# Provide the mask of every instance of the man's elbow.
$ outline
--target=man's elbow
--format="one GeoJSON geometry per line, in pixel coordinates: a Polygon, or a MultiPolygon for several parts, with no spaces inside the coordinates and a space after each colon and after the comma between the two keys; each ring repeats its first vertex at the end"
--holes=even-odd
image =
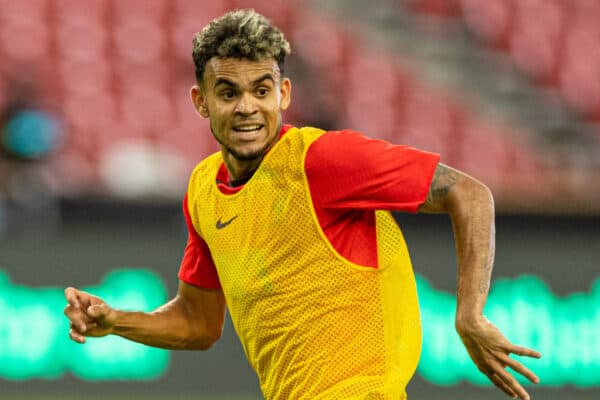
{"type": "Polygon", "coordinates": [[[188,347],[193,350],[208,350],[221,338],[222,332],[222,327],[215,327],[211,329],[208,329],[200,334],[194,335],[194,339],[190,341],[190,342],[188,347]]]}
{"type": "Polygon", "coordinates": [[[463,211],[476,209],[483,210],[488,210],[493,213],[494,211],[494,199],[491,190],[483,183],[471,177],[465,177],[454,187],[449,196],[450,204],[450,213],[458,211],[463,211]]]}

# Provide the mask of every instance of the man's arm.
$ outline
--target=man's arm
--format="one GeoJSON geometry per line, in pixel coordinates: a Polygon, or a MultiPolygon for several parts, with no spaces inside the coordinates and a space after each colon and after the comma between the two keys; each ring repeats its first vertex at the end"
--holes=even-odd
{"type": "Polygon", "coordinates": [[[169,349],[195,349],[204,350],[210,348],[220,337],[223,326],[226,305],[222,290],[218,289],[206,289],[193,286],[180,281],[178,292],[175,298],[150,313],[122,311],[112,308],[99,298],[73,288],[67,288],[64,293],[68,302],[64,312],[71,322],[70,336],[75,342],[84,343],[86,336],[97,337],[113,334],[151,346],[169,349]]]}
{"type": "Polygon", "coordinates": [[[538,352],[511,344],[494,325],[483,316],[483,310],[488,293],[493,266],[495,245],[494,202],[491,193],[485,185],[461,172],[440,163],[436,169],[426,201],[419,208],[420,212],[438,213],[447,212],[451,217],[454,233],[458,262],[457,303],[455,326],[466,348],[477,367],[497,386],[510,396],[529,400],[529,395],[511,374],[504,369],[508,366],[536,384],[539,380],[536,375],[520,363],[509,357],[510,353],[538,358],[541,356],[538,352]]]}

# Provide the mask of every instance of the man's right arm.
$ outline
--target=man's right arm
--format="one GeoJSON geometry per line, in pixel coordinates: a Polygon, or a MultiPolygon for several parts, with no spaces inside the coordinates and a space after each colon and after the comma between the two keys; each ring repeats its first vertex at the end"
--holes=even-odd
{"type": "Polygon", "coordinates": [[[68,304],[64,311],[71,323],[70,336],[73,341],[85,343],[85,337],[98,337],[114,334],[146,345],[168,349],[204,350],[210,348],[220,337],[223,327],[226,304],[222,290],[201,288],[180,281],[178,292],[175,298],[152,312],[133,312],[114,309],[97,297],[73,288],[66,288],[65,293],[68,304]]]}

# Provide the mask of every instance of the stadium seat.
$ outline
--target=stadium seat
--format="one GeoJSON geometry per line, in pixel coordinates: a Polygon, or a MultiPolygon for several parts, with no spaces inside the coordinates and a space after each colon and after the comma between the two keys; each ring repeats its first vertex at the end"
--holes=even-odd
{"type": "Polygon", "coordinates": [[[418,13],[435,16],[450,17],[455,17],[461,14],[460,0],[409,0],[408,3],[409,7],[414,11],[418,13]]]}
{"type": "Polygon", "coordinates": [[[76,19],[81,18],[89,20],[103,20],[105,17],[111,0],[88,0],[84,1],[78,0],[54,0],[56,14],[59,19],[60,20],[74,18],[76,19]]]}
{"type": "Polygon", "coordinates": [[[290,2],[287,0],[231,0],[231,8],[250,9],[254,9],[268,18],[276,25],[287,31],[289,29],[290,17],[291,13],[290,12],[290,2]]]}
{"type": "Polygon", "coordinates": [[[124,23],[132,19],[143,20],[155,23],[163,21],[168,14],[169,8],[169,0],[129,0],[125,1],[113,1],[113,15],[117,24],[124,23]]]}
{"type": "Polygon", "coordinates": [[[129,93],[124,93],[121,99],[122,112],[124,121],[133,127],[145,132],[153,131],[158,132],[168,131],[173,123],[173,112],[169,94],[165,91],[161,91],[151,85],[147,85],[132,89],[129,93]]]}
{"type": "Polygon", "coordinates": [[[67,59],[70,61],[91,63],[96,62],[104,63],[107,55],[106,48],[109,38],[105,27],[95,20],[78,16],[76,17],[66,17],[60,21],[56,28],[56,45],[59,52],[60,59],[67,59]]]}
{"type": "Polygon", "coordinates": [[[203,14],[202,18],[198,18],[193,16],[177,16],[171,34],[170,41],[170,45],[173,50],[175,56],[181,61],[185,62],[186,64],[190,62],[192,58],[193,45],[192,42],[195,34],[200,30],[203,25],[197,21],[201,19],[209,19],[211,18],[203,14]]]}
{"type": "Polygon", "coordinates": [[[94,95],[98,93],[107,93],[108,96],[112,86],[112,78],[109,64],[101,58],[96,62],[82,62],[65,59],[61,60],[58,65],[58,70],[63,90],[67,92],[67,95],[94,95]]]}
{"type": "Polygon", "coordinates": [[[467,25],[476,35],[484,40],[489,45],[500,50],[504,50],[508,48],[508,40],[512,27],[514,15],[514,0],[461,0],[462,12],[467,25]]]}
{"type": "Polygon", "coordinates": [[[230,9],[228,0],[218,0],[206,2],[202,2],[186,0],[173,0],[174,8],[175,21],[182,19],[187,19],[196,21],[196,26],[195,31],[199,31],[204,26],[212,20],[212,19],[221,15],[230,9]]]}
{"type": "Polygon", "coordinates": [[[556,83],[558,57],[562,48],[567,16],[566,10],[561,2],[554,0],[520,0],[517,4],[514,28],[510,38],[510,52],[511,56],[518,66],[525,71],[535,80],[539,83],[549,85],[556,83]]]}
{"type": "Polygon", "coordinates": [[[98,176],[96,168],[96,163],[89,154],[84,152],[76,146],[71,146],[67,144],[58,154],[58,156],[53,163],[53,169],[60,178],[60,187],[56,190],[64,197],[88,196],[91,194],[102,194],[100,189],[98,176]]]}
{"type": "Polygon", "coordinates": [[[76,130],[72,135],[86,135],[93,127],[97,127],[102,130],[111,125],[116,119],[116,107],[113,96],[110,92],[98,91],[94,93],[74,93],[67,95],[63,103],[62,109],[68,122],[73,125],[76,130]]]}
{"type": "Polygon", "coordinates": [[[329,82],[335,87],[342,88],[344,81],[344,75],[346,68],[346,52],[347,44],[350,39],[343,33],[336,20],[332,17],[318,14],[305,10],[299,10],[300,15],[298,16],[304,23],[293,26],[289,34],[291,42],[294,43],[294,50],[308,65],[312,70],[323,75],[323,80],[329,82]]]}
{"type": "Polygon", "coordinates": [[[347,125],[355,129],[366,132],[372,136],[393,141],[395,132],[397,128],[397,117],[400,107],[397,100],[397,89],[398,85],[396,69],[390,59],[381,54],[377,54],[371,49],[357,48],[350,56],[346,73],[347,92],[350,97],[346,104],[347,125]]]}
{"type": "Polygon", "coordinates": [[[46,21],[48,14],[50,2],[49,0],[0,0],[0,19],[3,23],[11,21],[26,21],[42,23],[46,21]]]}
{"type": "Polygon", "coordinates": [[[596,21],[600,18],[600,2],[593,0],[573,0],[574,16],[579,19],[583,20],[596,21]]]}
{"type": "Polygon", "coordinates": [[[150,20],[139,18],[130,19],[114,26],[114,34],[113,38],[116,51],[116,56],[124,60],[134,63],[150,63],[159,59],[163,56],[167,43],[165,35],[160,26],[150,20]]]}
{"type": "Polygon", "coordinates": [[[143,63],[131,63],[117,58],[112,64],[112,69],[114,76],[116,89],[119,95],[136,89],[141,86],[154,87],[157,93],[161,93],[167,90],[171,78],[170,73],[170,67],[165,58],[153,62],[143,63]]]}
{"type": "Polygon", "coordinates": [[[51,36],[48,25],[39,20],[33,20],[25,19],[19,20],[14,19],[5,21],[0,24],[0,48],[4,56],[14,62],[21,63],[36,63],[48,58],[51,36]]]}
{"type": "Polygon", "coordinates": [[[534,150],[528,142],[526,137],[516,126],[507,126],[500,122],[482,118],[473,114],[467,114],[462,129],[463,138],[460,156],[456,160],[456,166],[460,169],[481,180],[487,184],[495,195],[506,201],[520,201],[524,195],[534,199],[543,194],[546,188],[540,186],[540,182],[546,182],[542,175],[543,171],[540,167],[541,163],[539,150],[534,150]]]}
{"type": "Polygon", "coordinates": [[[600,110],[600,49],[598,45],[600,41],[600,28],[595,21],[590,20],[580,22],[569,34],[566,41],[566,49],[560,73],[560,86],[561,92],[570,104],[585,116],[596,117],[600,110]]]}
{"type": "Polygon", "coordinates": [[[214,18],[220,16],[229,9],[228,1],[220,0],[206,2],[202,2],[186,0],[173,0],[174,12],[171,26],[169,42],[171,48],[177,58],[187,65],[190,61],[193,47],[192,42],[195,33],[199,31],[214,18]]]}
{"type": "Polygon", "coordinates": [[[401,142],[405,144],[420,148],[426,150],[443,154],[448,157],[451,150],[449,143],[452,139],[454,131],[453,120],[453,109],[447,101],[439,97],[439,93],[434,93],[431,89],[423,87],[416,83],[409,89],[410,93],[406,96],[403,117],[400,124],[402,132],[401,142]]]}

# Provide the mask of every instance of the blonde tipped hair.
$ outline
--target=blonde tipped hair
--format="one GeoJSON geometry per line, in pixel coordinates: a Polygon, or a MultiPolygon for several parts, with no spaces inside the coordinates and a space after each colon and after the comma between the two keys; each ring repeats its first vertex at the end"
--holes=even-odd
{"type": "Polygon", "coordinates": [[[207,62],[213,57],[245,59],[255,61],[262,61],[268,59],[274,59],[278,64],[282,75],[285,58],[291,51],[290,46],[283,33],[266,18],[254,10],[236,10],[227,13],[211,22],[200,32],[196,33],[193,42],[193,57],[197,82],[202,82],[207,62]]]}

